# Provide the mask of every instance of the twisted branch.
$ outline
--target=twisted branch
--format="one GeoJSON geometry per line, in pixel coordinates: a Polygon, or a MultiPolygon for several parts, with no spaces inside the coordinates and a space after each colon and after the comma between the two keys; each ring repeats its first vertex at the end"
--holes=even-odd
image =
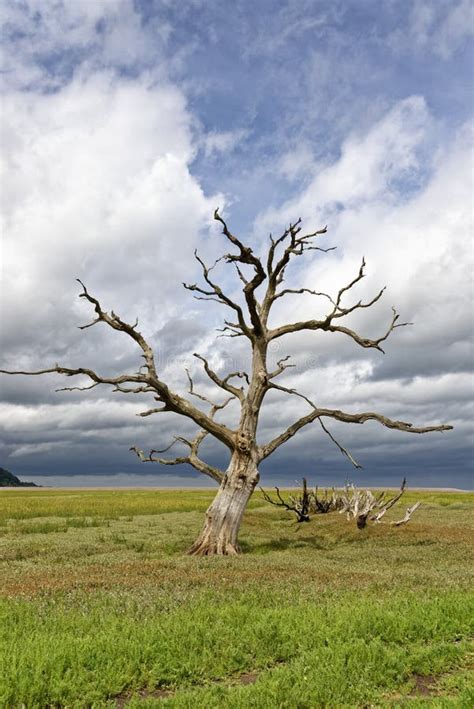
{"type": "Polygon", "coordinates": [[[266,279],[267,275],[259,258],[254,255],[252,249],[244,244],[230,232],[224,219],[220,216],[218,208],[214,211],[214,219],[223,225],[223,233],[230,242],[239,249],[239,254],[226,254],[224,258],[229,263],[235,263],[239,276],[244,283],[243,291],[245,298],[253,329],[253,334],[260,337],[264,331],[264,325],[260,317],[260,307],[255,295],[255,292],[259,285],[266,279]],[[248,281],[241,272],[236,262],[251,265],[254,269],[254,275],[252,279],[248,281]]]}
{"type": "Polygon", "coordinates": [[[243,372],[234,372],[228,375],[223,379],[211,368],[207,359],[198,353],[193,353],[193,356],[203,362],[204,369],[209,378],[219,387],[227,391],[237,398],[242,402],[244,399],[244,395],[243,388],[238,388],[230,384],[229,380],[234,377],[241,377],[246,378],[248,383],[248,376],[243,372]]]}
{"type": "Polygon", "coordinates": [[[139,458],[142,462],[147,462],[158,463],[162,465],[173,465],[189,464],[200,472],[210,477],[218,483],[222,482],[224,475],[223,471],[201,460],[198,456],[199,445],[208,433],[202,429],[191,441],[181,436],[176,436],[171,444],[163,449],[152,449],[146,457],[143,451],[135,446],[131,446],[130,450],[136,453],[139,458]],[[163,453],[168,451],[176,442],[180,442],[188,446],[190,453],[186,456],[181,456],[171,459],[155,456],[156,453],[163,453]]]}
{"type": "MultiPolygon", "coordinates": [[[[155,399],[164,405],[159,409],[152,409],[140,415],[145,416],[164,411],[169,411],[183,415],[193,420],[197,425],[213,435],[233,451],[234,444],[234,436],[232,431],[222,424],[218,423],[183,397],[172,391],[158,376],[154,360],[153,350],[141,333],[136,330],[137,323],[131,325],[123,320],[111,310],[110,314],[104,311],[98,299],[92,296],[81,281],[77,279],[83,289],[78,297],[84,298],[93,305],[97,316],[87,327],[92,326],[100,322],[104,322],[115,330],[123,332],[136,342],[142,351],[145,363],[136,374],[124,374],[114,377],[108,377],[97,373],[89,368],[70,368],[61,366],[57,364],[53,367],[35,371],[22,371],[0,370],[0,373],[15,375],[19,374],[31,376],[35,376],[50,373],[55,373],[69,377],[79,375],[85,375],[92,381],[92,385],[105,384],[114,386],[114,391],[136,393],[151,392],[155,395],[155,399]],[[121,385],[135,384],[142,385],[132,388],[121,385]]],[[[71,387],[71,389],[81,389],[84,387],[71,387]]]]}
{"type": "MultiPolygon", "coordinates": [[[[208,430],[202,429],[196,433],[194,438],[190,440],[182,436],[175,436],[171,444],[163,449],[152,449],[146,457],[144,452],[135,446],[131,446],[130,450],[135,452],[142,462],[152,462],[164,465],[174,465],[189,464],[200,472],[207,475],[220,484],[224,476],[223,471],[205,462],[198,457],[199,448],[202,442],[208,434],[208,430]],[[156,453],[165,453],[171,449],[178,441],[189,448],[189,454],[186,456],[181,456],[171,459],[155,456],[156,453]]],[[[211,405],[208,415],[212,420],[218,411],[223,409],[235,398],[234,396],[228,397],[223,403],[217,403],[200,394],[195,391],[193,380],[188,370],[186,369],[189,385],[188,393],[211,405]]],[[[139,415],[148,415],[154,411],[150,411],[139,415]]]]}
{"type": "MultiPolygon", "coordinates": [[[[421,434],[431,432],[439,432],[452,430],[453,426],[444,424],[435,426],[417,427],[408,422],[394,420],[374,412],[365,412],[353,414],[337,410],[318,407],[305,396],[295,390],[282,387],[273,383],[269,383],[269,388],[274,388],[298,396],[306,401],[314,410],[302,417],[292,424],[281,434],[265,445],[259,447],[260,461],[270,455],[279,447],[295,435],[300,429],[322,417],[328,417],[346,423],[362,424],[369,420],[374,420],[380,423],[385,427],[410,433],[421,434]]],[[[348,452],[341,446],[337,444],[344,454],[359,468],[348,452]]]]}
{"type": "Polygon", "coordinates": [[[227,306],[236,312],[238,320],[238,326],[242,333],[251,338],[251,334],[243,314],[242,308],[228,296],[224,293],[221,287],[210,278],[209,273],[223,257],[217,259],[211,267],[207,267],[205,263],[199,256],[196,249],[194,255],[196,259],[201,266],[204,279],[212,290],[207,290],[200,287],[195,284],[188,284],[183,282],[184,288],[191,291],[196,291],[202,295],[194,297],[199,300],[211,300],[227,306]]]}
{"type": "Polygon", "coordinates": [[[298,523],[310,521],[309,510],[309,495],[307,489],[307,483],[305,478],[303,478],[303,494],[298,498],[290,497],[288,503],[281,495],[279,487],[275,486],[277,500],[275,500],[260,486],[260,490],[265,500],[271,504],[277,506],[282,507],[288,511],[296,513],[298,523]]]}
{"type": "MultiPolygon", "coordinates": [[[[358,463],[347,449],[341,444],[337,440],[327,428],[319,416],[316,416],[315,419],[319,420],[322,429],[326,434],[338,448],[342,454],[346,456],[353,466],[358,469],[364,467],[358,463]]],[[[268,382],[268,389],[275,389],[301,398],[307,402],[314,410],[318,407],[306,396],[300,393],[296,389],[292,389],[273,383],[275,382],[268,382]]],[[[260,447],[260,453],[265,457],[271,454],[264,455],[266,446],[260,447]]],[[[271,452],[276,449],[275,447],[271,452]]]]}
{"type": "Polygon", "coordinates": [[[288,293],[302,293],[306,292],[315,295],[326,297],[334,305],[332,310],[323,320],[307,320],[280,326],[269,332],[268,339],[272,340],[287,334],[305,330],[322,330],[328,332],[339,332],[347,335],[363,348],[373,348],[384,353],[384,349],[379,345],[386,340],[394,329],[413,324],[409,322],[398,323],[399,315],[396,310],[392,307],[393,316],[387,330],[381,337],[373,339],[361,337],[356,331],[344,326],[333,324],[333,320],[343,317],[357,310],[371,307],[382,297],[385,287],[380,290],[369,302],[360,301],[348,307],[341,307],[342,296],[351,289],[364,277],[365,259],[363,259],[357,276],[339,291],[335,300],[331,298],[328,294],[303,288],[298,290],[286,289],[273,295],[273,301],[288,293]]]}

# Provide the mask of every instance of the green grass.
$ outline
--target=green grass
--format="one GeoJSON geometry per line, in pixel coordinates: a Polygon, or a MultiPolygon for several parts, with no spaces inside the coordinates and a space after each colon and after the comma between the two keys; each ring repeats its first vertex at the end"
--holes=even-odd
{"type": "Polygon", "coordinates": [[[360,531],[338,514],[320,516],[299,527],[282,511],[267,505],[256,495],[246,516],[241,537],[246,554],[238,558],[194,559],[183,554],[197,533],[213,491],[23,491],[0,493],[0,707],[57,707],[237,707],[284,708],[397,706],[470,707],[474,702],[472,687],[472,649],[474,606],[471,553],[474,495],[453,493],[409,493],[406,504],[421,498],[424,503],[410,524],[397,530],[386,524],[360,531]]]}
{"type": "Polygon", "coordinates": [[[32,490],[22,489],[2,491],[2,503],[0,511],[0,526],[13,519],[27,519],[45,517],[106,517],[113,519],[124,516],[155,514],[159,512],[204,510],[213,496],[213,490],[164,490],[159,492],[143,490],[32,490]]]}

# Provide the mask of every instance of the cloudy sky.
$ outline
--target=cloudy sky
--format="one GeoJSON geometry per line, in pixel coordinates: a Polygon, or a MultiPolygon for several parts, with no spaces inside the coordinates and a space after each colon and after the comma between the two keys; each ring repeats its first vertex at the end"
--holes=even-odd
{"type": "MultiPolygon", "coordinates": [[[[218,205],[235,231],[263,254],[270,232],[277,234],[300,216],[309,230],[328,224],[324,245],[339,247],[328,254],[316,253],[288,273],[291,285],[335,292],[356,274],[364,255],[368,273],[355,295],[369,297],[386,284],[383,300],[350,322],[364,335],[374,337],[386,327],[393,304],[413,326],[394,331],[383,356],[335,333],[301,333],[275,341],[274,359],[291,353],[297,366],[280,382],[304,392],[323,406],[351,411],[372,410],[419,425],[451,423],[454,431],[416,436],[378,427],[332,425],[332,430],[365,468],[355,472],[317,426],[306,428],[262,466],[264,484],[290,484],[303,475],[320,484],[344,482],[396,484],[405,473],[411,485],[472,487],[472,123],[472,6],[469,0],[236,0],[8,0],[2,5],[3,45],[1,140],[2,260],[2,368],[36,369],[55,365],[89,366],[107,374],[137,370],[140,355],[126,337],[102,325],[81,331],[92,315],[75,279],[80,277],[103,305],[133,322],[138,314],[141,330],[155,346],[161,377],[183,392],[188,365],[204,392],[212,392],[191,355],[201,351],[222,374],[229,367],[245,368],[248,351],[235,340],[214,339],[223,314],[216,304],[196,302],[180,283],[198,280],[193,249],[212,259],[222,254],[222,236],[210,217],[218,205]]],[[[53,375],[33,378],[2,377],[0,467],[49,484],[106,484],[206,484],[207,480],[185,469],[144,466],[128,450],[132,444],[145,449],[167,446],[174,434],[192,432],[192,425],[173,416],[136,418],[150,403],[102,389],[56,393],[55,389],[68,383],[53,375]]],[[[307,411],[304,400],[269,395],[261,421],[260,440],[270,439],[307,411]]],[[[294,297],[275,313],[275,323],[316,316],[324,305],[312,296],[294,297]]],[[[203,452],[211,462],[225,465],[225,451],[210,441],[203,452]]],[[[221,283],[234,294],[239,283],[224,265],[218,272],[221,283]]]]}

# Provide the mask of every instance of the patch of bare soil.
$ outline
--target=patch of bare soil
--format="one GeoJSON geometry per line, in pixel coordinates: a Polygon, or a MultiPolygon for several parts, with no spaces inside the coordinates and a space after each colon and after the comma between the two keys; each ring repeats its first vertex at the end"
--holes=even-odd
{"type": "Polygon", "coordinates": [[[258,673],[245,673],[247,674],[240,675],[238,678],[238,683],[239,683],[243,685],[250,685],[255,683],[258,677],[258,673]]]}
{"type": "MultiPolygon", "coordinates": [[[[142,699],[164,699],[174,695],[177,690],[167,689],[151,689],[149,690],[143,689],[136,691],[127,690],[114,697],[117,709],[122,709],[127,706],[131,699],[138,697],[142,699]]],[[[258,680],[259,672],[248,672],[237,676],[233,676],[229,678],[225,678],[212,682],[213,685],[252,685],[258,680]]]]}
{"type": "Polygon", "coordinates": [[[152,698],[159,699],[163,699],[173,695],[175,693],[171,690],[159,689],[153,690],[141,690],[134,692],[128,691],[128,690],[115,697],[115,700],[117,709],[121,709],[127,705],[133,696],[142,699],[148,699],[152,698]]]}
{"type": "Polygon", "coordinates": [[[413,688],[411,692],[410,691],[410,696],[432,696],[438,693],[436,686],[436,681],[440,678],[433,675],[428,675],[424,676],[422,675],[416,674],[412,677],[415,683],[413,688]]]}
{"type": "MultiPolygon", "coordinates": [[[[441,687],[440,682],[454,673],[456,669],[441,673],[437,675],[423,675],[416,673],[411,676],[411,681],[413,681],[413,686],[410,692],[406,696],[399,693],[389,698],[399,700],[405,697],[411,698],[422,697],[426,698],[440,696],[445,696],[441,687]]],[[[464,668],[471,669],[471,665],[469,664],[464,668]]]]}

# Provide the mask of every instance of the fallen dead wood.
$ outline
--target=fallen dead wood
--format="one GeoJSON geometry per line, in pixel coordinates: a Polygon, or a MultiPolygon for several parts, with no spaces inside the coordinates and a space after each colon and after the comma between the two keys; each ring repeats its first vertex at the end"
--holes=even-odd
{"type": "MultiPolygon", "coordinates": [[[[395,495],[389,496],[383,491],[375,495],[371,490],[358,488],[353,484],[346,483],[341,493],[334,488],[329,491],[327,489],[321,494],[317,485],[313,490],[309,490],[306,478],[302,478],[301,491],[284,498],[279,488],[275,486],[276,498],[270,496],[264,489],[260,488],[264,498],[267,502],[275,506],[281,507],[295,514],[298,523],[310,521],[312,514],[324,514],[334,512],[345,513],[348,520],[354,519],[359,530],[365,528],[368,522],[379,523],[385,522],[384,517],[387,512],[399,502],[406,489],[406,478],[403,479],[400,489],[395,495]]],[[[393,526],[400,526],[409,522],[413,514],[419,507],[421,503],[418,502],[407,508],[403,517],[389,523],[393,526]]]]}

